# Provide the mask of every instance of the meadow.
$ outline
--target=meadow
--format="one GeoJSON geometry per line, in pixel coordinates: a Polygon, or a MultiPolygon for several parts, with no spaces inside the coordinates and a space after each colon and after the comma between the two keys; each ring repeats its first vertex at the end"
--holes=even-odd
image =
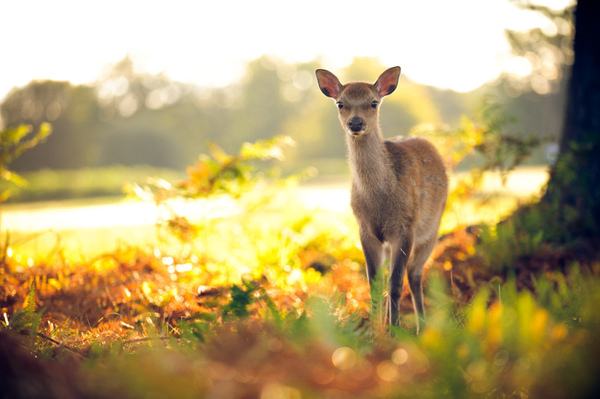
{"type": "MultiPolygon", "coordinates": [[[[343,194],[348,186],[324,187],[259,173],[238,158],[217,153],[188,169],[188,180],[174,186],[158,178],[146,186],[133,184],[129,191],[147,202],[130,200],[105,203],[71,203],[63,207],[44,204],[19,204],[4,206],[4,232],[0,265],[0,382],[3,397],[115,397],[298,398],[507,397],[530,398],[590,397],[598,391],[597,375],[600,368],[599,322],[600,264],[570,250],[546,244],[539,232],[518,232],[502,221],[516,208],[532,200],[545,180],[545,171],[523,169],[514,173],[504,188],[493,175],[480,181],[479,189],[453,197],[446,210],[440,240],[425,271],[427,324],[421,334],[416,335],[409,290],[403,293],[401,326],[388,328],[382,324],[384,274],[370,295],[356,225],[343,194]],[[36,231],[51,212],[73,213],[81,225],[55,223],[51,231],[36,231]],[[128,225],[125,215],[134,215],[133,208],[149,206],[157,224],[128,225]],[[17,213],[34,214],[30,232],[11,231],[17,213]],[[124,211],[116,226],[105,225],[117,208],[124,211]],[[91,211],[86,221],[81,209],[91,211]]],[[[272,147],[247,147],[252,156],[273,155],[272,147]]],[[[457,175],[454,192],[460,192],[461,176],[457,175]]]]}

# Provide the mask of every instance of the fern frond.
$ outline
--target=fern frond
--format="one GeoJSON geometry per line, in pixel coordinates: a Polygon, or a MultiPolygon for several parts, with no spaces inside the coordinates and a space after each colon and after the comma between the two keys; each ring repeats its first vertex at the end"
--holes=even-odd
{"type": "Polygon", "coordinates": [[[37,313],[35,311],[35,289],[33,283],[30,288],[30,291],[24,301],[23,305],[23,309],[16,311],[12,316],[7,324],[8,329],[19,332],[26,330],[31,338],[36,336],[43,312],[41,311],[37,313]]]}
{"type": "Polygon", "coordinates": [[[384,332],[385,328],[387,289],[388,271],[389,259],[380,267],[373,279],[371,279],[370,294],[371,294],[369,318],[374,331],[379,333],[384,332]]]}

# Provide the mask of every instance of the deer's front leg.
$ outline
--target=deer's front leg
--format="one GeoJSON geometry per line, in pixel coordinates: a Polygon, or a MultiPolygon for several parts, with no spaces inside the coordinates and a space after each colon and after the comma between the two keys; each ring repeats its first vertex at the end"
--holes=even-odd
{"type": "Polygon", "coordinates": [[[360,238],[366,263],[366,268],[368,281],[371,287],[376,275],[381,265],[382,260],[383,244],[375,237],[365,231],[362,227],[360,230],[360,238]]]}
{"type": "Polygon", "coordinates": [[[412,240],[406,237],[402,237],[392,244],[392,252],[390,266],[390,271],[389,286],[388,290],[389,294],[387,308],[388,322],[392,325],[399,325],[399,313],[400,301],[402,292],[404,276],[408,259],[412,248],[412,240]]]}

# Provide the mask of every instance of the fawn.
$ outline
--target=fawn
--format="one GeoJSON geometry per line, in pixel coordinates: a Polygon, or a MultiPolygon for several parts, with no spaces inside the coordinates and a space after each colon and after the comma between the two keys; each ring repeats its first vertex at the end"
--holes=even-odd
{"type": "Polygon", "coordinates": [[[318,85],[325,96],[333,98],[339,110],[339,119],[346,134],[349,162],[352,174],[351,197],[351,206],[359,227],[360,238],[366,262],[367,277],[371,286],[375,275],[386,259],[390,257],[390,267],[386,319],[390,325],[399,325],[399,308],[405,270],[406,268],[416,317],[416,325],[418,334],[420,321],[424,321],[422,282],[423,267],[437,241],[439,225],[447,199],[448,181],[444,164],[437,150],[427,140],[415,137],[407,138],[400,136],[384,141],[379,126],[379,107],[384,97],[392,93],[397,87],[401,69],[393,66],[382,73],[374,84],[358,82],[342,85],[334,74],[324,69],[316,70],[318,85]]]}

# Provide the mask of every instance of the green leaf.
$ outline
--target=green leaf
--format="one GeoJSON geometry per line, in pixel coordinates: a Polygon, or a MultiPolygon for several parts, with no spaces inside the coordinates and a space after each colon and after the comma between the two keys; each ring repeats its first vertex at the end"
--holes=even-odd
{"type": "MultiPolygon", "coordinates": [[[[0,131],[0,179],[11,182],[22,187],[27,185],[26,180],[8,169],[8,165],[18,157],[25,151],[34,147],[48,138],[52,131],[51,125],[47,123],[42,123],[39,128],[38,132],[29,137],[32,130],[31,125],[21,125],[17,127],[10,127],[4,130],[0,131]]],[[[0,202],[8,197],[6,190],[0,197],[0,202]]]]}
{"type": "Polygon", "coordinates": [[[26,187],[28,184],[27,180],[26,180],[22,177],[16,173],[5,169],[1,170],[0,171],[0,178],[6,181],[12,182],[18,186],[22,187],[26,187]]]}

